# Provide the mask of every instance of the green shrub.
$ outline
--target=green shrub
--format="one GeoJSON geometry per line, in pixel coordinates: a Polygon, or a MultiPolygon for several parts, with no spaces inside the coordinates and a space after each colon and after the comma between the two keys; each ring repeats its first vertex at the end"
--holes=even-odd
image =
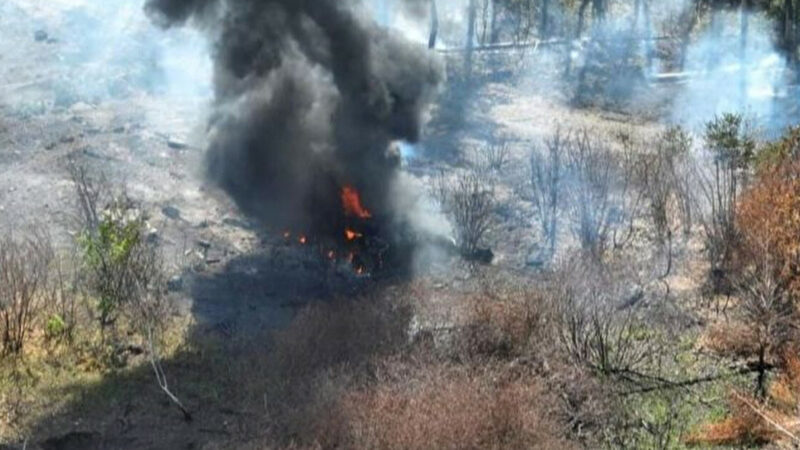
{"type": "Polygon", "coordinates": [[[57,339],[61,337],[66,333],[67,329],[66,323],[62,317],[58,314],[53,314],[47,321],[45,325],[45,336],[48,340],[52,340],[57,339]]]}

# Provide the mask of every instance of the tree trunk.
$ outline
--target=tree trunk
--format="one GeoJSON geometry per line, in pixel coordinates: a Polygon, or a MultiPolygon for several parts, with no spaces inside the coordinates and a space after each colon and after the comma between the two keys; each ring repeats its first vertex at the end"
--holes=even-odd
{"type": "Polygon", "coordinates": [[[491,8],[490,31],[490,44],[496,44],[499,40],[499,27],[497,26],[498,10],[499,8],[497,0],[491,0],[491,8]]]}
{"type": "Polygon", "coordinates": [[[741,0],[740,37],[740,92],[742,100],[742,106],[746,108],[747,86],[747,76],[746,72],[747,68],[747,52],[749,29],[749,20],[750,0],[741,0]]]}
{"type": "Polygon", "coordinates": [[[645,52],[648,75],[653,72],[653,62],[654,56],[652,39],[652,23],[650,5],[650,0],[642,0],[645,40],[644,44],[645,46],[645,52]]]}
{"type": "Polygon", "coordinates": [[[593,0],[593,19],[598,22],[603,22],[605,19],[607,7],[606,0],[593,0]]]}
{"type": "MultiPolygon", "coordinates": [[[[719,0],[714,0],[711,4],[712,11],[711,12],[711,35],[713,40],[718,42],[721,37],[722,33],[723,24],[721,16],[722,2],[719,0]]],[[[719,56],[717,52],[712,52],[711,56],[707,62],[707,67],[710,71],[716,69],[719,64],[719,56]]]]}
{"type": "Polygon", "coordinates": [[[680,50],[679,71],[683,72],[686,68],[686,64],[689,45],[691,41],[691,36],[694,29],[698,22],[700,14],[699,8],[699,4],[696,4],[689,8],[684,14],[689,15],[684,21],[687,25],[681,38],[680,50]]]}
{"type": "Polygon", "coordinates": [[[550,0],[543,0],[542,5],[540,23],[540,35],[542,39],[547,39],[550,37],[549,30],[549,8],[550,0]]]}
{"type": "Polygon", "coordinates": [[[475,33],[477,0],[469,0],[468,19],[467,42],[466,49],[467,49],[465,57],[465,75],[467,80],[471,79],[472,71],[472,61],[475,33]]]}
{"type": "Polygon", "coordinates": [[[428,45],[429,49],[434,49],[436,45],[439,25],[437,3],[436,5],[436,0],[430,0],[430,4],[431,8],[430,12],[431,18],[430,32],[429,37],[429,41],[428,45]]]}
{"type": "Polygon", "coordinates": [[[642,0],[635,0],[634,7],[631,30],[631,33],[634,37],[638,31],[639,19],[641,14],[642,8],[642,0]]]}
{"type": "Polygon", "coordinates": [[[784,0],[784,17],[783,40],[787,50],[789,62],[793,65],[796,59],[796,45],[795,14],[793,0],[784,0]]]}
{"type": "Polygon", "coordinates": [[[589,5],[590,0],[582,0],[580,6],[578,10],[578,17],[575,38],[579,39],[582,35],[585,23],[585,16],[586,10],[589,5]]]}

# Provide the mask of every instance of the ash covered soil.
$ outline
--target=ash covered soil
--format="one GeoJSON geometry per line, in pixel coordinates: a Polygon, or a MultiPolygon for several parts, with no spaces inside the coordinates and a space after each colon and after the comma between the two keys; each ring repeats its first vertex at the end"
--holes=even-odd
{"type": "MultiPolygon", "coordinates": [[[[294,241],[285,239],[281,230],[267,230],[246,218],[225,195],[206,182],[204,172],[205,127],[212,95],[165,92],[138,79],[135,68],[124,61],[102,70],[95,68],[93,79],[77,78],[91,62],[64,62],[74,50],[76,35],[59,35],[66,11],[81,11],[81,3],[5,1],[0,7],[0,43],[10,51],[0,54],[0,231],[13,234],[34,224],[43,227],[66,249],[75,239],[76,192],[67,170],[67,162],[74,158],[103,173],[110,183],[123,186],[147,213],[150,238],[160,241],[172,276],[172,293],[178,318],[192,324],[191,336],[208,335],[229,342],[245,342],[287,323],[298,309],[312,300],[351,295],[379,283],[389,292],[413,283],[416,328],[447,326],[456,321],[460,300],[483,282],[454,257],[443,258],[411,281],[390,278],[378,280],[321,268],[317,254],[294,241]],[[105,86],[99,93],[80,89],[92,84],[105,86]]],[[[573,110],[557,98],[536,94],[522,82],[487,82],[476,89],[464,123],[454,129],[434,119],[415,157],[404,162],[406,172],[428,186],[443,169],[454,174],[470,164],[470,149],[479,147],[488,137],[500,135],[509,141],[510,157],[500,169],[496,191],[498,202],[487,241],[494,254],[494,262],[481,270],[522,276],[535,270],[529,263],[540,237],[531,202],[518,194],[527,181],[530,149],[551,134],[554,124],[613,131],[622,126],[647,134],[657,129],[655,123],[632,123],[627,115],[573,110]],[[459,154],[449,153],[442,148],[467,149],[459,154]]],[[[200,443],[228,441],[252,412],[226,409],[226,399],[199,382],[175,376],[179,391],[195,413],[195,424],[187,427],[144,372],[130,377],[148,388],[134,394],[125,388],[108,391],[113,399],[102,412],[58,403],[33,429],[33,436],[0,436],[13,443],[28,437],[48,448],[106,448],[199,448],[200,443]]],[[[673,294],[691,296],[699,278],[690,267],[681,266],[669,278],[673,294]]],[[[696,242],[677,252],[697,252],[696,242]]],[[[440,114],[448,105],[437,104],[433,115],[440,114]]]]}

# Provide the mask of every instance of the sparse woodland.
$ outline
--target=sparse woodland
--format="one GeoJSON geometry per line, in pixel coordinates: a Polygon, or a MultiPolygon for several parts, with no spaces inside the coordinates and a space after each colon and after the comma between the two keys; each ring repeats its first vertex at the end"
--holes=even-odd
{"type": "MultiPolygon", "coordinates": [[[[665,18],[654,0],[465,0],[458,32],[466,36],[465,47],[441,49],[448,76],[435,102],[419,158],[402,162],[404,170],[418,177],[425,203],[446,219],[450,229],[417,258],[412,274],[343,273],[335,262],[349,259],[302,234],[251,225],[229,203],[185,204],[186,217],[163,206],[181,194],[148,197],[159,186],[150,179],[129,184],[116,167],[142,157],[139,169],[157,171],[159,154],[96,157],[95,131],[53,149],[53,174],[68,191],[54,216],[26,218],[24,227],[0,227],[0,448],[570,449],[797,448],[800,444],[800,129],[794,116],[779,122],[735,109],[708,116],[700,125],[679,125],[636,109],[636,94],[657,58],[666,72],[683,72],[690,43],[717,23],[719,13],[744,10],[766,17],[774,27],[772,38],[795,78],[800,30],[800,1],[687,1],[665,18]],[[538,45],[556,48],[548,62],[561,81],[552,100],[514,103],[528,86],[506,50],[538,45]],[[636,32],[619,35],[622,22],[636,32]],[[213,253],[232,234],[224,252],[213,253]],[[581,59],[570,55],[580,43],[581,59]]],[[[414,2],[433,52],[454,28],[444,0],[414,2]]],[[[187,184],[196,170],[182,159],[163,171],[187,184]]],[[[174,188],[216,200],[216,192],[197,181],[174,188]]],[[[0,157],[15,140],[4,140],[4,108],[0,109],[0,157]]],[[[747,21],[743,15],[736,38],[747,44],[747,21]]],[[[664,108],[661,97],[647,107],[664,108]]]]}

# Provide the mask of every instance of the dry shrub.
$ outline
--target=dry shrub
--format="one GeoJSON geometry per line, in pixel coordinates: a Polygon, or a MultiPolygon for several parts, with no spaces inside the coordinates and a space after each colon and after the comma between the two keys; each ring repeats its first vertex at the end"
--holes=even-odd
{"type": "Polygon", "coordinates": [[[553,400],[539,381],[532,377],[509,377],[500,369],[486,368],[487,372],[429,366],[414,369],[415,378],[382,383],[370,388],[346,394],[330,414],[330,419],[321,430],[320,443],[323,448],[382,449],[422,449],[435,448],[448,449],[571,448],[575,446],[561,437],[563,433],[556,422],[547,414],[552,408],[553,400]]]}
{"type": "Polygon", "coordinates": [[[732,322],[711,327],[703,337],[702,343],[705,348],[721,356],[730,357],[748,357],[756,353],[758,349],[758,343],[752,329],[746,325],[740,322],[732,322]]]}
{"type": "Polygon", "coordinates": [[[737,221],[743,237],[743,244],[740,250],[740,264],[747,264],[753,262],[753,257],[770,256],[773,272],[781,286],[796,302],[800,297],[800,215],[796,212],[800,211],[800,161],[794,161],[778,169],[762,173],[755,184],[743,195],[737,209],[737,221]]]}
{"type": "Polygon", "coordinates": [[[377,356],[392,353],[406,343],[411,309],[402,301],[392,302],[386,299],[366,297],[354,300],[336,300],[330,303],[315,303],[301,310],[287,328],[276,333],[272,355],[273,363],[282,376],[293,378],[306,376],[344,364],[355,366],[364,363],[377,356]]]}
{"type": "Polygon", "coordinates": [[[21,352],[33,325],[43,305],[43,301],[48,289],[50,266],[55,256],[50,240],[46,234],[35,232],[24,239],[15,239],[9,235],[0,240],[0,330],[3,355],[17,354],[21,352]]]}
{"type": "Polygon", "coordinates": [[[800,399],[800,358],[795,351],[787,351],[782,361],[782,371],[776,378],[770,387],[769,394],[773,403],[776,407],[788,412],[795,410],[798,406],[798,399],[800,399]]]}
{"type": "MultiPolygon", "coordinates": [[[[298,445],[312,443],[319,424],[342,395],[353,386],[367,384],[372,376],[375,362],[396,353],[405,347],[408,341],[409,307],[401,298],[367,295],[354,299],[342,299],[324,303],[314,303],[301,310],[288,327],[275,333],[268,354],[253,363],[256,374],[247,373],[242,380],[246,385],[245,390],[263,397],[268,406],[271,440],[284,445],[293,442],[298,445]]],[[[258,350],[254,349],[248,353],[257,354],[258,350]]]]}
{"type": "Polygon", "coordinates": [[[719,422],[706,425],[700,430],[688,436],[685,442],[690,445],[712,445],[717,446],[724,445],[728,446],[762,444],[772,442],[779,437],[777,431],[771,427],[747,405],[732,397],[731,406],[734,412],[731,416],[719,422]]]}
{"type": "Polygon", "coordinates": [[[732,392],[729,402],[731,415],[719,422],[705,425],[702,429],[689,436],[686,443],[695,444],[726,445],[740,445],[774,443],[789,440],[797,441],[797,434],[800,429],[800,423],[797,419],[798,400],[800,400],[800,358],[795,350],[786,352],[780,364],[782,370],[771,385],[766,399],[760,400],[750,395],[736,391],[732,392]]]}
{"type": "Polygon", "coordinates": [[[690,445],[713,445],[740,446],[761,445],[776,442],[786,438],[788,436],[783,432],[784,426],[797,422],[793,418],[767,407],[750,395],[733,391],[729,400],[731,412],[729,416],[721,421],[705,425],[699,430],[689,435],[685,442],[690,445]]]}
{"type": "Polygon", "coordinates": [[[511,358],[523,355],[529,350],[537,335],[541,335],[547,319],[547,304],[544,298],[536,292],[520,293],[508,298],[497,298],[475,297],[468,300],[466,318],[456,337],[456,352],[461,359],[499,358],[511,358]]]}

